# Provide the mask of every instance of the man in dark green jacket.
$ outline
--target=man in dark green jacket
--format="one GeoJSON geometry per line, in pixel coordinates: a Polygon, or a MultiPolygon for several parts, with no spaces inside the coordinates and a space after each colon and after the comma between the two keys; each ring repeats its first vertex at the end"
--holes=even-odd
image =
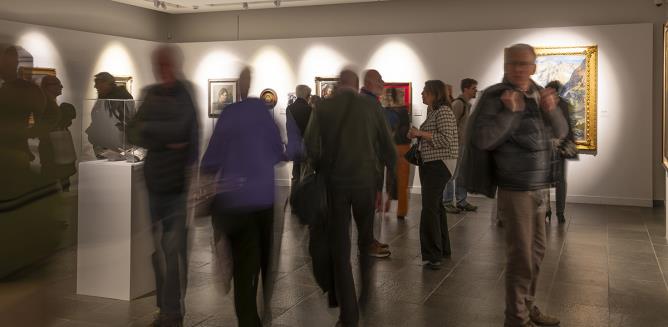
{"type": "MultiPolygon", "coordinates": [[[[369,231],[373,217],[378,161],[382,162],[393,172],[396,159],[396,151],[383,114],[370,99],[357,94],[358,79],[355,73],[345,69],[341,74],[340,83],[333,97],[323,100],[313,112],[305,134],[305,143],[308,159],[316,170],[327,174],[330,207],[327,236],[329,240],[333,262],[335,293],[341,310],[338,326],[358,326],[359,313],[350,259],[351,243],[350,236],[351,207],[354,216],[358,217],[363,223],[358,233],[362,239],[358,244],[360,253],[365,253],[373,240],[369,231]]],[[[360,265],[362,276],[361,298],[365,299],[368,286],[368,256],[362,254],[360,265]]]]}

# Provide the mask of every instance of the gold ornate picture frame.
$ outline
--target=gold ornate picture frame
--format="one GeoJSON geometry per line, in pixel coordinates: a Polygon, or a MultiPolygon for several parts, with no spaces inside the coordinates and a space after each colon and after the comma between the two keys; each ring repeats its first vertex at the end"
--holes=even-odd
{"type": "Polygon", "coordinates": [[[131,93],[132,91],[133,78],[130,76],[118,76],[114,75],[114,79],[116,84],[119,86],[124,87],[127,91],[131,93]]]}
{"type": "Polygon", "coordinates": [[[18,74],[19,78],[28,81],[32,81],[40,87],[41,79],[45,76],[56,76],[56,69],[54,68],[36,67],[32,67],[22,66],[18,68],[18,74]]]}
{"type": "Polygon", "coordinates": [[[598,46],[562,47],[536,47],[537,61],[537,69],[533,79],[543,86],[553,80],[559,80],[564,86],[560,95],[572,104],[571,116],[577,147],[581,150],[593,152],[597,151],[597,87],[598,65],[598,46]]]}

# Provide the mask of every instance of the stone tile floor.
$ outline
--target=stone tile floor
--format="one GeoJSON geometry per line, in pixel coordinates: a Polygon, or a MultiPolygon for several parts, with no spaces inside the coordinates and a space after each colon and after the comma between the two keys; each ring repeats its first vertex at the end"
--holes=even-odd
{"type": "MultiPolygon", "coordinates": [[[[548,251],[541,271],[538,302],[545,311],[558,315],[562,320],[561,326],[580,327],[609,326],[668,326],[668,241],[665,237],[664,208],[645,208],[568,204],[567,209],[567,224],[560,225],[555,221],[548,225],[548,251]]],[[[423,269],[419,255],[419,195],[412,195],[409,215],[405,221],[399,221],[392,212],[376,221],[376,232],[380,240],[391,245],[392,255],[389,259],[375,259],[373,269],[373,292],[368,310],[363,314],[361,326],[502,326],[504,305],[504,254],[503,231],[492,223],[492,200],[471,197],[471,202],[481,207],[475,212],[448,216],[453,255],[439,272],[423,269]]],[[[147,326],[153,318],[155,295],[149,295],[130,302],[76,295],[76,250],[71,248],[62,251],[44,263],[0,284],[0,312],[13,312],[11,317],[0,315],[0,326],[147,326]]],[[[273,326],[334,326],[339,311],[327,307],[326,298],[315,285],[307,252],[308,232],[292,217],[277,210],[276,234],[280,249],[277,277],[272,305],[273,326]]],[[[212,269],[210,243],[212,233],[208,219],[196,220],[191,230],[190,271],[186,301],[187,311],[185,326],[236,326],[231,294],[222,295],[216,287],[217,281],[212,269]]],[[[277,203],[284,203],[287,192],[281,190],[277,203]]]]}

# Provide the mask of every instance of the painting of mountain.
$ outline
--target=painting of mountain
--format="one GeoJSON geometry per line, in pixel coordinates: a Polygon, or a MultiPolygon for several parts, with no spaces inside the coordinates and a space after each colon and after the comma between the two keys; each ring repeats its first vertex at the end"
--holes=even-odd
{"type": "Polygon", "coordinates": [[[596,61],[597,47],[564,48],[537,48],[536,72],[531,78],[540,85],[545,86],[549,81],[558,80],[565,86],[559,95],[571,103],[571,116],[576,142],[580,149],[596,150],[596,61]]]}

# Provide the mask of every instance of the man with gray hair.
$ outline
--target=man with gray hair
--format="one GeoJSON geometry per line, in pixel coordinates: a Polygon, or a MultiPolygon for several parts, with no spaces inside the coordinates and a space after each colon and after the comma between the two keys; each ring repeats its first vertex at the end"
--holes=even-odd
{"type": "MultiPolygon", "coordinates": [[[[305,85],[298,85],[295,90],[297,99],[286,108],[287,114],[286,127],[289,135],[298,135],[292,131],[295,129],[298,130],[300,138],[299,142],[300,144],[310,118],[312,109],[308,102],[311,95],[311,89],[305,85]]],[[[293,159],[292,179],[291,183],[293,187],[299,183],[301,171],[301,158],[297,157],[293,159]]]]}
{"type": "Polygon", "coordinates": [[[568,124],[557,106],[558,98],[554,90],[542,88],[530,79],[536,70],[536,53],[530,45],[516,44],[505,50],[504,61],[504,78],[502,82],[485,90],[467,127],[462,170],[462,178],[466,188],[471,191],[493,197],[498,187],[498,212],[505,226],[507,254],[505,327],[557,326],[560,319],[543,314],[535,304],[535,298],[540,268],[546,249],[545,213],[548,189],[554,181],[551,169],[552,137],[564,138],[568,131],[568,124]]]}

